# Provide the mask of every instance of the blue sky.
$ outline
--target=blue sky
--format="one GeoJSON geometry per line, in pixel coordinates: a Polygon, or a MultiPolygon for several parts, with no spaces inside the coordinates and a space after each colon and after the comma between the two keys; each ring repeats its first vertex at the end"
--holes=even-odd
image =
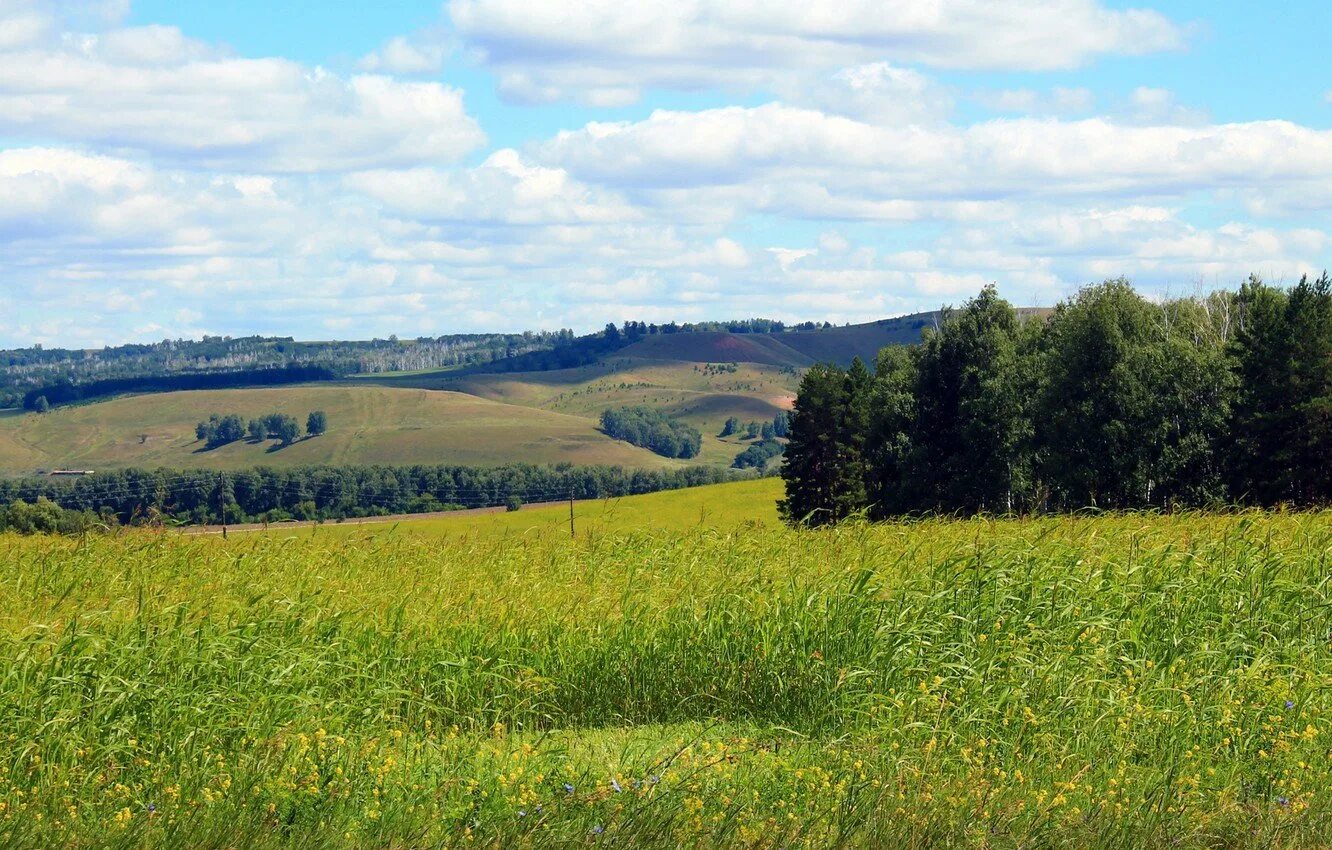
{"type": "Polygon", "coordinates": [[[284,0],[214,4],[137,0],[0,0],[0,198],[0,345],[90,346],[205,334],[280,334],[308,338],[432,335],[467,331],[600,326],[609,320],[765,317],[859,321],[961,301],[991,281],[1013,302],[1051,304],[1088,282],[1123,274],[1162,296],[1236,284],[1251,272],[1286,281],[1328,265],[1332,236],[1332,78],[1318,63],[1332,19],[1326,4],[1109,3],[1092,0],[912,0],[812,6],[804,2],[472,0],[346,5],[284,0]]]}

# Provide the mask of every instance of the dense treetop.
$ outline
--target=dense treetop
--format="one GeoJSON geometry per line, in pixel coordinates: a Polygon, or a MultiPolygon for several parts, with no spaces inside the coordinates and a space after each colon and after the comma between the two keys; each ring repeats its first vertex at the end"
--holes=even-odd
{"type": "Polygon", "coordinates": [[[602,429],[607,435],[648,449],[666,457],[688,459],[696,456],[701,448],[701,433],[695,428],[668,416],[656,409],[640,406],[611,408],[603,412],[600,420],[602,429]]]}
{"type": "Polygon", "coordinates": [[[872,372],[858,361],[848,371],[825,365],[810,370],[801,382],[783,474],[788,494],[781,508],[789,521],[822,524],[862,512],[874,518],[924,512],[963,513],[1202,506],[1225,503],[1314,505],[1332,501],[1332,287],[1326,275],[1286,290],[1252,278],[1238,291],[1157,302],[1147,300],[1122,279],[1087,287],[1043,318],[1024,319],[990,287],[958,310],[948,311],[937,330],[927,330],[920,346],[884,348],[872,372]]]}

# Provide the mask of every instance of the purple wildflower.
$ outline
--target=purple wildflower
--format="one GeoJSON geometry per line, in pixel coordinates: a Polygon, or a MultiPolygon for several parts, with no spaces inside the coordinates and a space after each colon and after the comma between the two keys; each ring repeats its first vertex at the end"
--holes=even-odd
{"type": "Polygon", "coordinates": [[[619,793],[623,792],[621,787],[616,779],[612,778],[611,781],[611,785],[615,792],[619,793]]]}
{"type": "Polygon", "coordinates": [[[1288,710],[1294,708],[1294,702],[1290,700],[1285,700],[1285,708],[1288,710]]]}

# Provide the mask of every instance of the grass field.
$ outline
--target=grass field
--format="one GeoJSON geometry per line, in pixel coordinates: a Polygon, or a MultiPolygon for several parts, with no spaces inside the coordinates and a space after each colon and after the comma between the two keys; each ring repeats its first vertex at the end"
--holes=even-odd
{"type": "Polygon", "coordinates": [[[931,521],[808,532],[730,522],[746,501],[772,495],[719,489],[717,521],[692,524],[684,493],[657,495],[571,541],[562,527],[376,532],[235,535],[227,540],[140,531],[84,540],[0,537],[0,736],[0,845],[8,847],[257,847],[631,846],[1318,847],[1331,842],[1329,736],[1332,732],[1332,587],[1327,580],[1332,514],[1140,515],[1001,521],[931,521]],[[640,518],[675,514],[669,530],[633,531],[640,518]]]}
{"type": "MultiPolygon", "coordinates": [[[[742,526],[773,527],[778,524],[776,502],[782,495],[782,481],[777,477],[766,478],[625,497],[574,503],[575,531],[581,535],[614,535],[628,529],[656,532],[685,532],[703,529],[730,531],[742,526]]],[[[367,539],[390,534],[426,537],[491,538],[520,536],[569,535],[569,510],[567,502],[552,506],[531,507],[515,512],[473,513],[397,521],[387,530],[382,523],[352,524],[327,523],[317,526],[271,526],[262,533],[300,538],[309,536],[358,535],[367,539]]]]}
{"type": "Polygon", "coordinates": [[[0,418],[0,470],[20,472],[53,467],[101,468],[126,466],[233,469],[262,465],[448,463],[482,465],[514,462],[604,464],[657,469],[677,465],[646,450],[613,440],[596,430],[596,419],[492,401],[464,394],[388,387],[333,385],[304,385],[291,387],[177,392],[126,397],[86,405],[58,408],[45,415],[26,414],[0,418]],[[303,424],[307,413],[317,408],[328,412],[329,433],[269,452],[276,443],[255,444],[245,441],[204,452],[194,433],[195,423],[211,414],[238,413],[248,418],[275,411],[292,414],[303,424]]]}
{"type": "MultiPolygon", "coordinates": [[[[470,394],[490,400],[594,419],[606,408],[630,405],[644,405],[662,410],[700,429],[704,437],[697,462],[727,467],[747,444],[738,438],[717,438],[726,419],[733,416],[745,422],[769,420],[793,404],[799,381],[799,372],[781,366],[756,363],[700,363],[615,356],[606,362],[572,369],[522,373],[461,375],[445,372],[377,376],[363,380],[374,385],[444,389],[470,394]]],[[[701,337],[705,334],[683,334],[679,337],[701,337]]],[[[675,337],[652,337],[669,341],[675,337]]]]}

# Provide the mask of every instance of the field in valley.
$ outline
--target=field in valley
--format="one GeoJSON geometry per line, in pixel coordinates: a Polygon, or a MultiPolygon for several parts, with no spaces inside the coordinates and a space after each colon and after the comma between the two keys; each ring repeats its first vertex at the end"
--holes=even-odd
{"type": "Polygon", "coordinates": [[[0,767],[0,845],[16,847],[379,847],[510,846],[1221,847],[1324,846],[1331,840],[1329,736],[1332,732],[1330,514],[1132,515],[1011,520],[940,520],[795,532],[773,521],[771,480],[626,499],[571,540],[565,525],[534,511],[385,527],[203,537],[146,531],[80,539],[0,537],[0,715],[7,756],[0,767]]]}
{"type": "MultiPolygon", "coordinates": [[[[598,536],[621,534],[628,530],[656,532],[687,532],[697,530],[730,531],[742,526],[773,527],[779,525],[776,502],[782,496],[782,481],[777,476],[624,497],[579,501],[573,506],[576,534],[598,536]]],[[[521,511],[460,511],[438,516],[388,520],[371,519],[359,523],[277,524],[261,530],[264,534],[296,537],[338,535],[358,535],[368,538],[388,534],[416,537],[497,538],[569,534],[569,507],[567,501],[553,504],[524,506],[521,511]]]]}

